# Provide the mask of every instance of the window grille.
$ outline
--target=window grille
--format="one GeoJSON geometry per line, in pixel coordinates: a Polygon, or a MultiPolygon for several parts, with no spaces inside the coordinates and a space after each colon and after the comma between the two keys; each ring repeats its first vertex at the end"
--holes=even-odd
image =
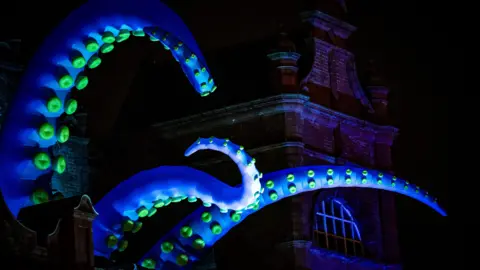
{"type": "Polygon", "coordinates": [[[339,201],[334,199],[319,202],[315,208],[314,225],[314,244],[319,247],[324,248],[342,253],[348,256],[364,256],[364,249],[361,240],[361,236],[357,225],[349,210],[339,201]]]}

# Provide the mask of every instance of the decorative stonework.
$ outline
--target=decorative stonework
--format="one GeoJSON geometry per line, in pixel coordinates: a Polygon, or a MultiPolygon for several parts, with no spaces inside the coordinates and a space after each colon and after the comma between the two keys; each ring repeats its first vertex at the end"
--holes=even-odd
{"type": "Polygon", "coordinates": [[[312,83],[321,86],[329,88],[331,87],[331,82],[329,66],[329,55],[333,45],[332,45],[317,38],[313,38],[314,50],[314,59],[312,68],[308,75],[303,79],[301,84],[312,83]]]}
{"type": "Polygon", "coordinates": [[[89,196],[84,194],[81,198],[79,203],[74,209],[74,217],[78,217],[86,219],[90,221],[92,221],[99,215],[97,211],[95,210],[92,202],[89,196]]]}
{"type": "Polygon", "coordinates": [[[398,129],[391,126],[381,126],[338,112],[332,110],[321,105],[310,102],[307,96],[299,94],[284,94],[226,107],[216,110],[210,111],[200,114],[182,118],[166,122],[159,123],[152,126],[153,131],[160,136],[167,139],[171,139],[183,135],[199,133],[203,131],[244,122],[249,121],[261,115],[265,117],[270,115],[281,114],[289,112],[297,112],[301,113],[304,119],[314,122],[320,117],[326,119],[334,125],[337,125],[343,122],[362,130],[371,131],[375,133],[387,133],[398,134],[398,129]]]}
{"type": "Polygon", "coordinates": [[[361,103],[364,107],[368,108],[368,112],[370,113],[374,113],[374,109],[370,101],[367,97],[365,92],[361,85],[358,75],[354,58],[353,54],[349,59],[346,66],[348,79],[349,82],[354,95],[361,103]]]}
{"type": "Polygon", "coordinates": [[[374,112],[373,108],[362,87],[358,78],[354,56],[352,53],[346,50],[335,46],[329,43],[313,37],[315,49],[313,65],[310,72],[302,81],[302,85],[309,83],[324,87],[331,88],[333,96],[338,99],[340,93],[352,96],[359,100],[362,105],[367,108],[370,113],[374,112]]]}
{"type": "MultiPolygon", "coordinates": [[[[155,135],[168,141],[183,136],[192,136],[188,134],[205,134],[210,130],[221,129],[234,125],[239,125],[245,122],[254,122],[260,114],[263,118],[283,114],[285,138],[290,145],[294,141],[301,143],[302,153],[311,156],[324,155],[321,159],[330,163],[336,163],[335,157],[349,159],[363,165],[372,166],[379,162],[382,168],[388,168],[390,164],[390,154],[390,150],[377,145],[381,143],[393,142],[398,130],[389,126],[379,126],[329,109],[325,107],[308,101],[308,97],[298,94],[285,94],[232,106],[198,115],[158,124],[152,127],[155,135]]],[[[288,147],[285,145],[272,145],[262,147],[263,151],[271,151],[273,147],[288,147]]],[[[252,154],[258,150],[254,149],[248,151],[252,154]]]]}
{"type": "Polygon", "coordinates": [[[346,40],[355,30],[356,32],[356,27],[353,26],[345,22],[335,18],[325,13],[318,11],[308,11],[300,14],[304,22],[307,22],[316,27],[325,31],[326,32],[333,31],[335,35],[336,35],[346,40]]]}
{"type": "Polygon", "coordinates": [[[370,113],[375,112],[360,84],[357,73],[353,54],[346,50],[337,46],[336,40],[337,36],[343,39],[347,39],[356,28],[344,22],[319,11],[302,12],[303,21],[312,25],[316,28],[324,31],[330,35],[334,44],[328,43],[313,36],[314,50],[314,54],[313,65],[310,72],[302,82],[303,84],[310,83],[323,87],[331,88],[333,96],[338,100],[340,93],[352,96],[359,100],[362,105],[367,108],[370,113]]]}
{"type": "Polygon", "coordinates": [[[267,56],[270,60],[274,61],[289,60],[295,63],[297,62],[301,55],[297,53],[293,52],[276,52],[274,53],[268,54],[267,56]]]}

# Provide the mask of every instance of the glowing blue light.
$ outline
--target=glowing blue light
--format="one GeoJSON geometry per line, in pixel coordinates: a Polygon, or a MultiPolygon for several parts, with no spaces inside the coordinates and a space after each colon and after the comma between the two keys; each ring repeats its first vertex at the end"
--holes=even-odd
{"type": "Polygon", "coordinates": [[[169,36],[163,41],[164,45],[172,47],[170,43],[182,44],[182,49],[186,54],[175,52],[183,70],[197,92],[203,96],[208,95],[212,90],[213,82],[207,87],[201,86],[210,76],[203,56],[190,32],[180,18],[165,5],[157,0],[91,0],[74,11],[47,37],[29,64],[15,98],[11,104],[9,116],[4,123],[0,140],[0,170],[2,174],[0,185],[4,198],[11,212],[16,215],[20,208],[31,204],[29,197],[34,183],[26,185],[23,180],[33,180],[42,175],[51,173],[51,170],[38,171],[30,163],[34,151],[24,151],[26,147],[46,152],[56,142],[56,138],[41,141],[34,132],[37,127],[31,124],[40,114],[55,127],[57,119],[65,112],[65,102],[69,97],[72,89],[85,87],[77,79],[88,65],[73,65],[72,54],[87,62],[94,56],[102,55],[100,51],[105,52],[105,40],[111,42],[113,37],[117,36],[112,45],[119,46],[120,39],[119,34],[126,35],[126,30],[133,31],[133,36],[144,36],[146,31],[149,35],[153,29],[159,29],[169,36]],[[57,97],[64,106],[50,112],[46,106],[46,101],[53,97],[57,97]],[[195,70],[202,70],[204,75],[195,77],[195,70]],[[190,59],[188,64],[184,63],[186,55],[190,59]],[[191,58],[192,53],[196,58],[191,58]]]}
{"type": "MultiPolygon", "coordinates": [[[[367,169],[351,169],[344,166],[314,166],[283,170],[266,175],[264,181],[255,166],[255,159],[251,158],[242,147],[223,139],[207,138],[200,139],[185,151],[186,156],[205,149],[219,151],[229,156],[237,165],[242,175],[242,186],[231,187],[203,172],[185,166],[164,166],[138,173],[109,192],[95,207],[100,214],[94,222],[94,242],[96,255],[108,256],[116,248],[125,249],[125,242],[122,238],[125,230],[136,234],[143,226],[141,219],[155,214],[157,207],[166,207],[170,204],[186,199],[191,202],[200,199],[204,205],[180,223],[144,256],[157,262],[156,267],[161,266],[163,261],[170,261],[182,265],[198,260],[202,249],[209,248],[235,225],[257,210],[283,198],[315,189],[345,187],[361,187],[388,190],[412,197],[427,204],[443,215],[446,214],[428,194],[402,180],[367,169]],[[198,252],[186,252],[185,246],[193,246],[198,252]],[[176,239],[175,243],[165,242],[172,238],[176,239]],[[269,189],[265,193],[262,184],[269,189]]],[[[157,0],[92,0],[73,12],[48,37],[29,64],[2,130],[0,141],[0,186],[5,200],[12,213],[16,215],[21,207],[31,205],[30,196],[36,188],[36,179],[43,175],[52,173],[51,161],[59,158],[51,156],[51,148],[57,141],[56,135],[45,140],[38,136],[36,119],[41,118],[41,123],[50,123],[55,131],[58,119],[65,111],[73,88],[80,90],[87,84],[80,85],[78,78],[88,65],[72,63],[72,53],[78,54],[83,62],[110,51],[132,31],[133,36],[150,36],[151,40],[161,42],[165,48],[169,48],[173,56],[179,63],[196,91],[203,96],[213,93],[216,87],[202,55],[191,34],[178,16],[157,0]],[[47,100],[54,99],[56,104],[47,108],[47,100]],[[37,158],[35,164],[32,157],[43,156],[43,160],[37,158]]],[[[76,102],[69,114],[76,110],[76,102]]]]}
{"type": "MultiPolygon", "coordinates": [[[[275,191],[278,196],[277,200],[272,200],[268,192],[264,192],[259,198],[258,208],[254,208],[242,211],[240,219],[236,221],[232,220],[229,215],[220,212],[218,207],[207,208],[201,207],[184,219],[174,228],[160,239],[143,257],[140,262],[147,258],[155,259],[161,264],[167,261],[171,262],[175,262],[175,255],[193,245],[192,239],[183,239],[178,236],[178,230],[187,224],[192,228],[193,232],[205,241],[205,249],[210,248],[233,227],[238,224],[251,214],[262,208],[287,197],[310,191],[326,188],[353,187],[370,188],[390,191],[402,194],[415,199],[429,206],[442,215],[446,217],[446,212],[437,204],[435,200],[429,197],[426,192],[422,191],[417,192],[413,189],[406,189],[402,188],[406,181],[399,179],[393,176],[362,168],[350,168],[346,166],[311,166],[288,169],[266,174],[262,179],[262,186],[265,185],[269,187],[270,191],[275,191]],[[161,253],[160,245],[169,239],[176,239],[180,242],[175,243],[173,252],[167,253],[161,253]],[[213,221],[217,223],[223,228],[220,234],[213,234],[210,227],[213,221]],[[383,184],[380,185],[373,181],[381,173],[383,184]],[[296,186],[296,193],[291,193],[287,187],[293,184],[296,186]],[[206,212],[210,213],[209,222],[205,222],[202,217],[206,212]],[[313,187],[308,183],[313,179],[319,184],[313,187]],[[334,179],[333,185],[328,183],[328,179],[334,179]],[[362,183],[362,179],[367,179],[367,183],[362,183]],[[351,179],[349,184],[344,181],[347,179],[351,179]],[[397,185],[391,185],[391,183],[397,183],[397,185]]],[[[187,254],[192,262],[196,261],[202,254],[203,250],[196,252],[192,252],[187,254]]]]}
{"type": "Polygon", "coordinates": [[[255,203],[258,199],[261,189],[260,174],[253,163],[253,159],[243,149],[238,156],[237,153],[241,147],[227,140],[212,137],[205,139],[200,138],[186,150],[185,156],[189,156],[200,150],[212,150],[221,152],[229,156],[238,165],[244,183],[238,187],[231,187],[210,175],[189,167],[179,166],[163,166],[138,173],[120,184],[112,190],[95,205],[96,210],[101,213],[94,223],[94,244],[96,251],[100,254],[108,254],[113,250],[107,246],[105,239],[110,235],[118,235],[123,233],[120,225],[125,218],[132,221],[136,221],[141,217],[145,217],[150,210],[160,201],[164,202],[170,199],[174,202],[190,198],[198,198],[204,202],[218,206],[221,212],[226,213],[230,210],[244,210],[248,206],[255,203]]]}

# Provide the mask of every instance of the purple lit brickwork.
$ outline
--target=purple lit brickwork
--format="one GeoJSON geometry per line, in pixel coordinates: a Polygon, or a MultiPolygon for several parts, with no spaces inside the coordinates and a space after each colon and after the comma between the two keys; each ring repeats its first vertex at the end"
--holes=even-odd
{"type": "MultiPolygon", "coordinates": [[[[389,168],[391,163],[381,157],[389,156],[389,147],[397,132],[394,127],[380,126],[356,119],[310,102],[307,96],[295,94],[286,94],[224,108],[223,112],[208,112],[200,115],[158,124],[153,127],[155,142],[147,142],[145,146],[160,145],[163,150],[166,146],[161,142],[184,141],[206,134],[214,134],[221,137],[226,130],[237,140],[244,141],[249,153],[262,161],[259,168],[264,171],[273,171],[283,167],[292,167],[313,164],[330,164],[357,163],[376,168],[376,159],[382,159],[381,167],[389,168]],[[260,136],[251,136],[252,133],[269,134],[260,136]],[[382,156],[378,154],[382,149],[388,151],[382,156]],[[201,121],[202,125],[192,124],[201,121]]],[[[318,194],[308,193],[274,205],[263,210],[261,215],[253,215],[244,224],[220,241],[216,250],[218,264],[233,269],[239,269],[244,266],[223,261],[222,256],[237,257],[246,256],[238,246],[246,247],[247,252],[251,253],[253,248],[257,253],[273,252],[267,248],[272,244],[300,240],[310,242],[309,252],[298,251],[290,246],[292,263],[301,264],[313,264],[322,254],[312,242],[312,210],[318,194]],[[271,234],[263,244],[258,243],[259,236],[271,234]],[[299,262],[307,258],[308,262],[299,262]],[[280,222],[283,226],[275,226],[280,222]],[[254,224],[262,224],[261,228],[254,224]],[[242,234],[247,229],[249,233],[242,234]]],[[[391,216],[394,208],[393,196],[373,190],[352,190],[331,191],[323,192],[321,196],[335,195],[344,198],[351,208],[362,230],[367,257],[379,261],[398,262],[398,251],[396,247],[396,239],[395,218],[391,216]]],[[[224,159],[213,158],[190,164],[220,177],[230,175],[229,163],[224,159]]],[[[333,260],[332,265],[343,261],[332,255],[320,260],[333,260]]],[[[174,153],[179,150],[171,146],[182,144],[169,143],[168,153],[174,153]]],[[[376,265],[367,260],[361,265],[376,265]]],[[[355,264],[352,260],[349,267],[354,270],[355,264]]],[[[177,162],[183,162],[180,156],[177,162]]]]}

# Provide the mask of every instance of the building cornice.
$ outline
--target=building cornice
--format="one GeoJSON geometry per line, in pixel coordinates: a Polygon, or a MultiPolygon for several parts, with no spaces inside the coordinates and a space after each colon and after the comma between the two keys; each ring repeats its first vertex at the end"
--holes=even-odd
{"type": "MultiPolygon", "coordinates": [[[[284,143],[273,144],[260,147],[246,150],[248,154],[253,156],[261,153],[268,152],[274,150],[291,147],[298,148],[303,148],[304,144],[300,142],[282,142],[284,143]]],[[[199,166],[208,166],[214,164],[220,163],[228,160],[230,159],[226,156],[221,155],[223,156],[221,156],[217,158],[213,158],[192,163],[192,165],[199,166]]]]}
{"type": "MultiPolygon", "coordinates": [[[[283,142],[281,143],[268,145],[260,147],[247,150],[248,154],[254,156],[263,153],[269,152],[274,150],[290,148],[301,148],[306,155],[325,161],[332,164],[336,164],[336,158],[327,154],[322,153],[317,151],[306,148],[304,143],[300,142],[283,142]]],[[[213,158],[192,163],[192,165],[197,166],[208,166],[230,160],[227,156],[221,156],[213,158]]]]}
{"type": "Polygon", "coordinates": [[[266,55],[268,58],[273,61],[280,60],[288,60],[297,61],[300,57],[301,56],[299,53],[293,52],[277,52],[266,55]]]}
{"type": "Polygon", "coordinates": [[[278,114],[282,114],[292,112],[299,113],[305,118],[313,122],[323,122],[322,124],[332,127],[340,125],[345,125],[365,131],[368,131],[378,135],[389,134],[394,138],[398,133],[398,129],[394,127],[377,125],[330,109],[324,106],[310,102],[307,96],[300,94],[282,94],[235,105],[186,117],[152,125],[152,128],[155,133],[160,133],[163,137],[168,138],[200,132],[223,126],[227,126],[248,121],[255,118],[278,114]]]}
{"type": "Polygon", "coordinates": [[[325,249],[313,246],[312,245],[309,249],[311,256],[318,256],[324,258],[334,258],[339,260],[345,264],[359,264],[367,268],[380,269],[378,268],[387,269],[402,269],[401,264],[386,264],[379,262],[374,261],[366,258],[358,257],[347,257],[342,254],[335,251],[325,249]]]}
{"type": "Polygon", "coordinates": [[[336,18],[317,10],[313,11],[309,11],[301,13],[300,15],[303,21],[311,23],[313,26],[317,27],[326,31],[330,31],[331,30],[337,35],[346,40],[357,28],[356,27],[336,18]]]}

